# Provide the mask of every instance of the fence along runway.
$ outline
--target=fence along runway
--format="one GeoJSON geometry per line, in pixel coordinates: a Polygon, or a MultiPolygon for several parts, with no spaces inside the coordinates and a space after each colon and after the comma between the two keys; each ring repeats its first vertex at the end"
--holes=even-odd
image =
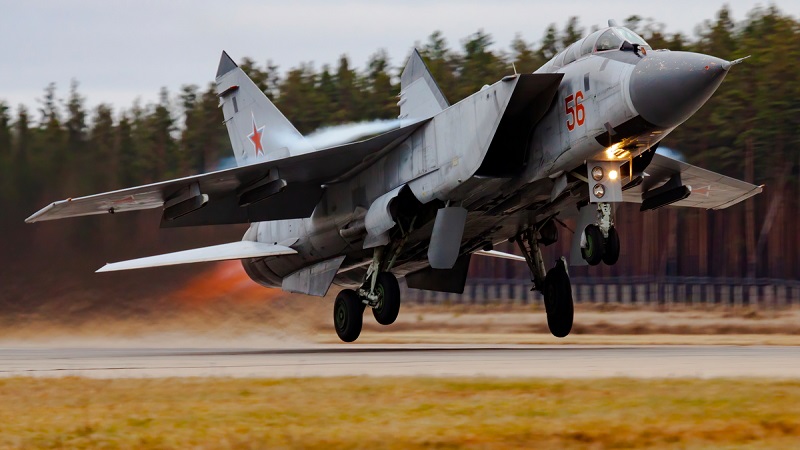
{"type": "Polygon", "coordinates": [[[432,376],[547,377],[582,378],[622,377],[650,378],[655,377],[770,377],[800,379],[800,347],[738,346],[584,346],[570,345],[548,346],[524,345],[483,346],[467,345],[338,345],[309,345],[263,349],[245,348],[61,348],[49,347],[0,349],[0,377],[31,376],[44,377],[81,376],[95,378],[129,378],[208,376],[272,378],[342,376],[432,376]]]}

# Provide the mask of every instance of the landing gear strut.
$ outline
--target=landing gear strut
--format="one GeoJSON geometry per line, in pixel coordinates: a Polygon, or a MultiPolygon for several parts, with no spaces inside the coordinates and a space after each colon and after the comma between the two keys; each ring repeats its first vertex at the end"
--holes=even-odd
{"type": "Polygon", "coordinates": [[[620,242],[618,234],[613,223],[611,204],[607,203],[598,203],[598,216],[597,223],[588,225],[585,229],[583,238],[581,244],[581,252],[582,256],[587,263],[591,265],[598,265],[601,261],[608,265],[613,265],[618,261],[620,252],[620,242]]]}
{"type": "Polygon", "coordinates": [[[556,261],[556,265],[547,272],[541,252],[541,235],[538,229],[529,228],[514,238],[524,257],[531,271],[534,285],[532,290],[537,290],[543,294],[549,329],[554,336],[562,338],[568,335],[573,324],[574,310],[570,279],[568,274],[566,261],[563,257],[556,261]]]}

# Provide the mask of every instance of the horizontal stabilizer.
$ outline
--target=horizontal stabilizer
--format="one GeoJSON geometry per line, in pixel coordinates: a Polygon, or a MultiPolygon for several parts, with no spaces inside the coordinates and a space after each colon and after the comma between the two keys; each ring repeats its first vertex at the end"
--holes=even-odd
{"type": "Polygon", "coordinates": [[[526,261],[524,257],[508,253],[492,250],[484,251],[486,250],[480,250],[473,253],[477,255],[486,256],[503,259],[507,259],[511,260],[524,262],[526,261]]]}
{"type": "Polygon", "coordinates": [[[106,272],[154,267],[192,263],[264,257],[297,254],[295,250],[285,246],[247,241],[240,241],[231,243],[212,246],[141,258],[107,264],[96,272],[106,272]]]}

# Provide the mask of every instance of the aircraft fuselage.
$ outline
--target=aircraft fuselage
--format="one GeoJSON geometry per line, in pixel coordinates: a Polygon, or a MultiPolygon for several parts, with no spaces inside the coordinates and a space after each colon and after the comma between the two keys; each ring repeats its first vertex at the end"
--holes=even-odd
{"type": "MultiPolygon", "coordinates": [[[[253,223],[244,239],[272,243],[296,240],[292,246],[299,253],[293,256],[243,262],[248,274],[260,284],[279,287],[282,278],[301,268],[338,255],[347,255],[335,282],[347,286],[360,285],[373,252],[365,248],[363,236],[353,240],[343,237],[342,230],[355,221],[362,220],[364,211],[387,192],[406,186],[422,204],[435,200],[463,205],[469,212],[463,238],[464,248],[504,242],[520,230],[558,212],[552,203],[553,179],[582,166],[588,160],[615,161],[622,162],[653,147],[704,103],[721,81],[725,72],[722,60],[710,56],[680,52],[652,51],[646,55],[631,51],[614,50],[587,54],[560,68],[544,65],[537,73],[563,74],[555,96],[521,148],[491,148],[492,152],[506,152],[520,161],[514,173],[486,176],[481,174],[482,163],[488,158],[503,159],[503,154],[488,155],[503,109],[520,77],[507,77],[440,112],[391,152],[352,178],[328,185],[322,200],[310,218],[253,223]],[[688,83],[688,89],[694,88],[696,95],[683,99],[670,98],[668,93],[676,88],[675,81],[658,84],[663,73],[687,69],[701,80],[688,83]],[[666,111],[651,102],[668,103],[666,111]],[[685,112],[669,115],[669,108],[685,112]],[[645,118],[638,109],[644,109],[650,116],[645,118]],[[494,207],[503,208],[500,215],[494,207]]],[[[425,241],[430,235],[430,223],[415,230],[393,272],[402,275],[424,266],[426,262],[425,241]]]]}

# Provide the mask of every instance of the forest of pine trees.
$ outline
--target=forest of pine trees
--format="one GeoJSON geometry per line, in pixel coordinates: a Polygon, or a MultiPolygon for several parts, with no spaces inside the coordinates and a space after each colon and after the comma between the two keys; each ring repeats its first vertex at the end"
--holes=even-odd
{"type": "MultiPolygon", "coordinates": [[[[665,33],[665,26],[637,16],[627,18],[625,25],[641,34],[655,48],[701,52],[730,60],[751,55],[746,63],[736,66],[707,105],[666,139],[663,146],[679,151],[688,162],[767,187],[762,195],[724,211],[662,210],[640,214],[637,204],[620,207],[617,220],[623,238],[621,262],[614,267],[580,268],[578,275],[629,275],[800,278],[800,88],[800,22],[773,7],[753,9],[742,23],[735,23],[726,7],[715,18],[699,25],[697,38],[665,33]]],[[[36,110],[0,102],[0,191],[4,212],[0,217],[5,253],[24,247],[35,256],[37,247],[54,246],[64,249],[82,249],[68,258],[79,258],[87,249],[153,243],[159,232],[157,220],[144,223],[139,219],[89,222],[82,219],[37,225],[34,232],[22,220],[50,201],[109,190],[213,170],[222,159],[232,155],[213,86],[184,85],[178,92],[161,91],[159,103],[125,107],[102,104],[88,111],[77,80],[64,92],[52,83],[44,88],[36,110]]],[[[245,57],[241,66],[303,134],[327,125],[395,117],[400,67],[390,65],[387,53],[378,50],[361,70],[352,67],[346,55],[340,57],[335,67],[306,64],[286,70],[245,57]]],[[[421,44],[420,52],[451,104],[512,72],[532,72],[564,47],[590,32],[572,17],[561,30],[555,23],[546,29],[539,43],[526,42],[518,35],[506,50],[497,50],[490,34],[478,30],[455,46],[435,31],[421,44]]],[[[473,261],[473,277],[527,277],[527,267],[511,262],[473,261]]],[[[187,231],[204,238],[228,232],[215,228],[187,231]]],[[[550,251],[568,254],[569,232],[561,233],[565,238],[550,251]]]]}

